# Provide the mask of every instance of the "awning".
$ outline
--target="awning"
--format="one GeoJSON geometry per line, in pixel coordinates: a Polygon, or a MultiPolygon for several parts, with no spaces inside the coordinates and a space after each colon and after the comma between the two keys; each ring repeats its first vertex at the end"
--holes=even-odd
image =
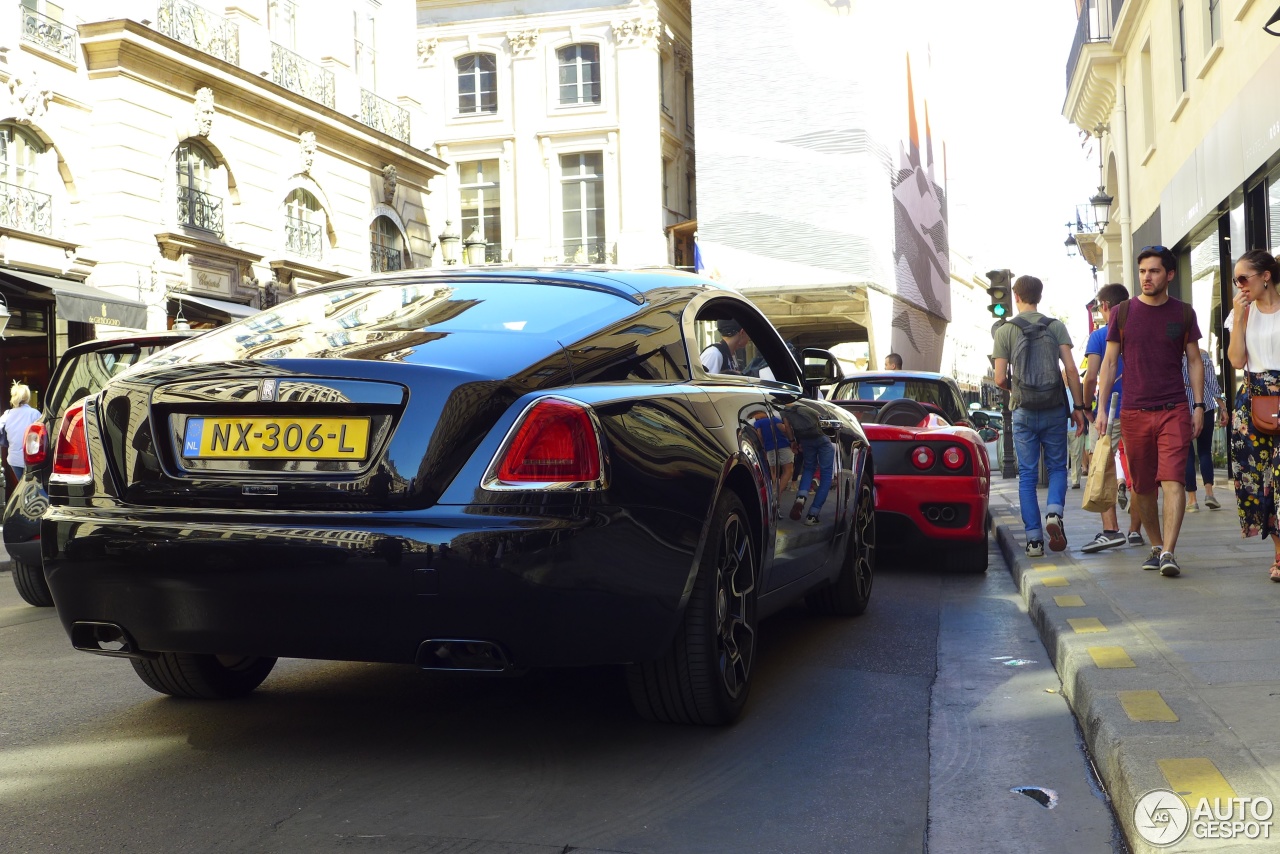
{"type": "Polygon", "coordinates": [[[146,308],[144,304],[86,284],[79,281],[6,268],[1,268],[0,277],[18,281],[12,282],[23,288],[33,286],[40,291],[52,292],[55,298],[58,316],[64,320],[143,330],[146,329],[146,308]]]}
{"type": "MultiPolygon", "coordinates": [[[[225,323],[258,314],[259,309],[239,303],[183,293],[181,297],[184,317],[221,323],[225,323]]],[[[180,302],[176,295],[170,294],[168,307],[170,314],[176,314],[180,302]]]]}

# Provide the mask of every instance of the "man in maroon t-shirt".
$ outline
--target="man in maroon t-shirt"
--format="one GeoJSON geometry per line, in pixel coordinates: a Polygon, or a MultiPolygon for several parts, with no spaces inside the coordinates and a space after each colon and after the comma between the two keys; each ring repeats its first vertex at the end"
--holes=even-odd
{"type": "MultiPolygon", "coordinates": [[[[1099,400],[1108,400],[1115,377],[1117,360],[1123,350],[1125,367],[1121,430],[1130,466],[1134,506],[1151,537],[1152,551],[1141,567],[1146,570],[1159,570],[1164,577],[1175,577],[1181,573],[1174,552],[1185,510],[1185,468],[1188,445],[1203,427],[1204,401],[1199,398],[1188,416],[1181,364],[1185,352],[1192,386],[1198,398],[1203,391],[1203,371],[1198,344],[1201,334],[1192,308],[1168,295],[1168,287],[1176,273],[1176,257],[1164,246],[1148,246],[1137,255],[1141,295],[1112,309],[1108,330],[1106,350],[1099,375],[1099,400]],[[1157,513],[1157,484],[1164,494],[1163,520],[1157,513]]],[[[1106,411],[1101,409],[1096,421],[1100,435],[1106,429],[1106,411]]]]}

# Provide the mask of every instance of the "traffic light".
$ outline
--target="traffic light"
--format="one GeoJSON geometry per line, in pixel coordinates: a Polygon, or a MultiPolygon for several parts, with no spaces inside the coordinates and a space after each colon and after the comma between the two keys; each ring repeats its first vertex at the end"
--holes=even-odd
{"type": "Polygon", "coordinates": [[[988,271],[987,276],[990,285],[987,290],[990,298],[989,310],[992,316],[996,318],[998,323],[1011,317],[1013,313],[1013,303],[1011,283],[1012,276],[1010,271],[1006,269],[988,271]]]}

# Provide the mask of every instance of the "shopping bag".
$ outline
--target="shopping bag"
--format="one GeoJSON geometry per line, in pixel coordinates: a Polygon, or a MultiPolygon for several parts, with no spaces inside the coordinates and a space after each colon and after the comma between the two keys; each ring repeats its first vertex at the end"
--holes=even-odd
{"type": "Polygon", "coordinates": [[[1082,501],[1082,509],[1089,512],[1101,512],[1114,506],[1116,501],[1117,485],[1115,465],[1109,436],[1103,433],[1096,441],[1082,501]]]}

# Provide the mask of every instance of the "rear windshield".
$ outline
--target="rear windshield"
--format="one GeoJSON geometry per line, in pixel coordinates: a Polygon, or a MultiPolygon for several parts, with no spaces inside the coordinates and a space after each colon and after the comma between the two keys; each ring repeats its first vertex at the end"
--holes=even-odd
{"type": "Polygon", "coordinates": [[[131,345],[121,351],[101,350],[85,353],[65,359],[60,366],[46,401],[46,408],[57,417],[63,415],[68,407],[77,401],[102,389],[108,380],[122,373],[153,354],[163,349],[167,345],[157,344],[144,346],[131,345]]]}
{"type": "Polygon", "coordinates": [[[417,342],[427,333],[434,337],[451,333],[481,333],[572,340],[635,313],[636,304],[613,294],[585,289],[526,282],[495,281],[446,283],[434,281],[420,284],[370,285],[306,294],[228,326],[222,327],[173,350],[173,361],[180,361],[193,350],[227,359],[332,356],[375,335],[385,341],[398,334],[407,346],[417,342]]]}
{"type": "Polygon", "coordinates": [[[950,392],[940,383],[921,380],[889,380],[878,378],[874,380],[848,382],[839,384],[836,389],[834,400],[889,400],[903,398],[936,405],[945,412],[949,409],[950,392]]]}

